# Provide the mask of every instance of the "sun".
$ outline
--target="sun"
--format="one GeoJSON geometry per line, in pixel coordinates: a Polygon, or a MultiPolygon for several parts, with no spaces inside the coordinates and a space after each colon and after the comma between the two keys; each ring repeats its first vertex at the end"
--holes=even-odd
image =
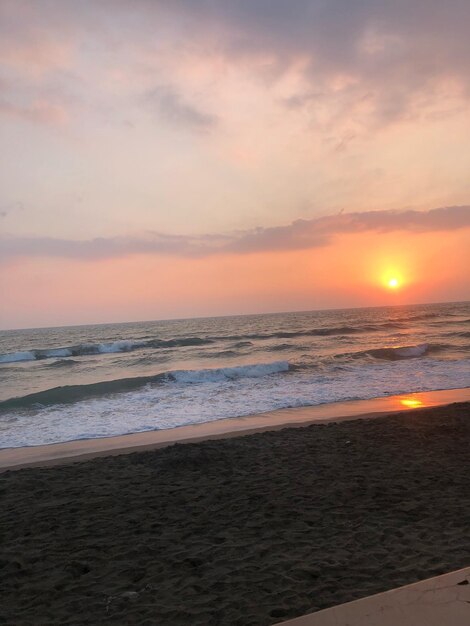
{"type": "Polygon", "coordinates": [[[411,280],[409,268],[405,267],[404,263],[394,262],[387,262],[387,259],[383,260],[381,258],[376,265],[376,269],[374,270],[376,285],[382,292],[388,291],[389,294],[388,299],[392,298],[393,302],[398,302],[397,299],[401,294],[407,293],[411,280]]]}
{"type": "Polygon", "coordinates": [[[389,268],[381,274],[380,279],[383,288],[391,292],[393,291],[396,292],[402,288],[405,283],[404,279],[403,274],[398,268],[389,268]]]}

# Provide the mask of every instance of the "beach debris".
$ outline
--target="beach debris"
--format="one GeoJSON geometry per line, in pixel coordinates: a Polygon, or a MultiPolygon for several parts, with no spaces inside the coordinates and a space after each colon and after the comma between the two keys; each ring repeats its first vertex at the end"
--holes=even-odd
{"type": "Polygon", "coordinates": [[[116,595],[111,595],[106,598],[106,604],[105,609],[107,614],[109,614],[112,608],[120,604],[124,601],[125,602],[131,600],[135,600],[139,597],[139,592],[135,591],[129,590],[116,595]]]}
{"type": "Polygon", "coordinates": [[[121,598],[135,599],[139,594],[138,592],[134,591],[127,591],[121,594],[120,595],[121,598]]]}
{"type": "Polygon", "coordinates": [[[110,614],[111,610],[114,608],[118,608],[124,602],[137,600],[140,594],[147,591],[155,591],[155,586],[151,584],[147,584],[146,586],[137,591],[133,590],[128,590],[116,595],[112,595],[106,596],[106,601],[105,608],[106,614],[110,614]]]}

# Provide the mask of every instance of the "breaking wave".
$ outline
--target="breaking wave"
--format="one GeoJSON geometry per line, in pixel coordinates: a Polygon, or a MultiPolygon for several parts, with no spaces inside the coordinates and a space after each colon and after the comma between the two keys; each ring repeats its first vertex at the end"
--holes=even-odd
{"type": "Polygon", "coordinates": [[[248,347],[252,344],[251,340],[288,339],[302,337],[322,337],[346,335],[373,332],[378,332],[388,329],[400,329],[403,325],[392,322],[387,322],[380,324],[366,324],[358,326],[344,326],[325,328],[317,328],[295,331],[279,331],[271,333],[262,333],[226,336],[221,335],[208,337],[187,337],[168,339],[154,339],[138,340],[128,339],[102,343],[85,343],[73,346],[30,350],[4,354],[0,354],[0,364],[41,360],[55,358],[65,359],[71,357],[90,356],[102,354],[108,354],[125,353],[144,348],[157,350],[190,347],[204,346],[223,341],[232,341],[237,342],[234,347],[248,347]]]}
{"type": "Polygon", "coordinates": [[[52,388],[47,390],[5,400],[0,403],[0,412],[16,409],[33,408],[41,408],[48,405],[75,402],[93,397],[136,390],[149,384],[161,384],[166,382],[184,384],[192,384],[209,383],[233,380],[244,378],[256,378],[289,371],[289,365],[288,361],[278,361],[270,363],[265,363],[223,368],[194,370],[180,370],[165,372],[150,376],[126,378],[81,385],[70,385],[52,388]]]}
{"type": "Polygon", "coordinates": [[[73,359],[60,359],[52,362],[47,365],[48,368],[61,368],[65,367],[68,368],[75,365],[79,363],[79,362],[73,359]]]}
{"type": "Polygon", "coordinates": [[[54,358],[62,358],[128,352],[142,348],[153,348],[158,349],[191,346],[207,345],[213,343],[213,339],[205,339],[197,337],[187,338],[165,340],[153,340],[149,341],[137,340],[120,340],[108,343],[88,344],[87,343],[63,348],[43,349],[35,349],[28,351],[22,351],[0,355],[0,363],[8,363],[39,360],[54,358]]]}
{"type": "Polygon", "coordinates": [[[436,351],[440,349],[440,346],[423,343],[423,344],[407,346],[372,349],[364,352],[367,354],[375,358],[389,360],[395,360],[413,358],[421,357],[432,351],[436,351]]]}
{"type": "Polygon", "coordinates": [[[288,361],[277,361],[272,363],[258,364],[225,368],[194,370],[185,370],[170,372],[167,376],[172,380],[181,383],[191,384],[209,382],[219,382],[225,380],[232,380],[240,378],[255,378],[277,373],[286,372],[290,369],[288,361]]]}
{"type": "Polygon", "coordinates": [[[282,339],[287,339],[301,337],[327,336],[346,335],[373,332],[379,332],[388,329],[399,329],[403,327],[400,323],[389,322],[381,324],[366,324],[359,326],[345,326],[325,328],[318,328],[296,331],[279,331],[272,333],[262,333],[232,336],[226,337],[214,337],[211,339],[218,340],[225,339],[233,341],[242,340],[259,340],[282,339]]]}
{"type": "Polygon", "coordinates": [[[4,354],[0,355],[0,363],[11,363],[18,362],[35,360],[35,356],[34,352],[30,351],[19,351],[14,353],[4,354]]]}

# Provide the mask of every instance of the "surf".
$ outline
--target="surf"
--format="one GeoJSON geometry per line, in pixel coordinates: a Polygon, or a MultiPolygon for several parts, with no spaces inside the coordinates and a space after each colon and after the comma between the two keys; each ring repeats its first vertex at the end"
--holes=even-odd
{"type": "Polygon", "coordinates": [[[257,378],[289,371],[289,364],[286,360],[267,363],[252,364],[241,366],[209,369],[168,371],[149,376],[131,377],[86,384],[60,386],[18,397],[14,397],[0,402],[0,412],[5,412],[11,410],[33,408],[39,409],[43,407],[55,404],[63,404],[82,401],[89,398],[132,391],[153,384],[161,384],[166,382],[190,385],[205,383],[214,383],[245,378],[257,378]]]}

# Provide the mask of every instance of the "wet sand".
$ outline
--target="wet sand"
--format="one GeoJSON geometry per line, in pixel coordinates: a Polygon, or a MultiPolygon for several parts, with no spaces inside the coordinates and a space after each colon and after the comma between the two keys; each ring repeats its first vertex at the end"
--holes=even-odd
{"type": "Polygon", "coordinates": [[[156,449],[177,443],[197,442],[209,439],[227,438],[290,427],[303,427],[307,425],[352,419],[374,417],[416,407],[428,407],[453,403],[470,401],[470,387],[458,389],[433,391],[374,398],[366,400],[347,401],[311,406],[282,409],[236,418],[222,419],[210,422],[154,431],[148,431],[104,438],[87,439],[36,446],[0,449],[0,472],[13,468],[61,465],[66,463],[91,459],[101,456],[117,455],[133,452],[156,449]]]}
{"type": "Polygon", "coordinates": [[[82,463],[8,471],[0,475],[1,506],[0,527],[4,549],[0,561],[0,624],[30,624],[267,625],[467,566],[470,561],[469,437],[470,433],[470,403],[466,402],[368,419],[327,423],[218,440],[174,445],[157,450],[97,458],[82,463]]]}

